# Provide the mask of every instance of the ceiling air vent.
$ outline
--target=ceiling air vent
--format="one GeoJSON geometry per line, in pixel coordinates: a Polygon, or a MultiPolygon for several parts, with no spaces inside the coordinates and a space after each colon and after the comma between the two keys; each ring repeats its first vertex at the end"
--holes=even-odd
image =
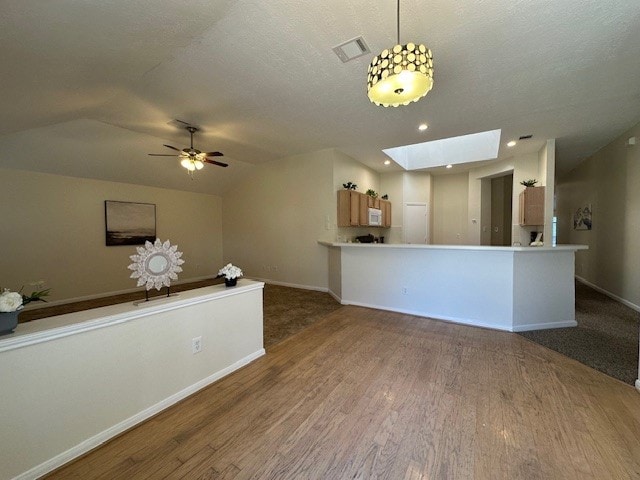
{"type": "Polygon", "coordinates": [[[364,55],[370,53],[370,51],[361,35],[360,37],[355,38],[333,48],[333,50],[340,59],[344,63],[364,55]]]}
{"type": "Polygon", "coordinates": [[[532,138],[533,135],[529,134],[530,135],[524,135],[519,137],[519,140],[523,140],[532,138]]]}

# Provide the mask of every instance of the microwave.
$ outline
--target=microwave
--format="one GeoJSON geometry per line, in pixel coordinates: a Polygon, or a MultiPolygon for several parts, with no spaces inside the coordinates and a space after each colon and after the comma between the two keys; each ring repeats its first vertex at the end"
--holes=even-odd
{"type": "Polygon", "coordinates": [[[373,226],[381,226],[382,224],[382,211],[379,209],[373,208],[369,208],[368,211],[368,225],[373,226]]]}

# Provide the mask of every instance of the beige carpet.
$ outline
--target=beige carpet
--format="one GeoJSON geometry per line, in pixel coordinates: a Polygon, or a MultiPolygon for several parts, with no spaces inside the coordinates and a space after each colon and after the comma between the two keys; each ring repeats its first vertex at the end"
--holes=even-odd
{"type": "Polygon", "coordinates": [[[327,293],[272,285],[265,285],[264,296],[264,342],[265,348],[275,345],[286,338],[302,330],[342,306],[327,293]]]}

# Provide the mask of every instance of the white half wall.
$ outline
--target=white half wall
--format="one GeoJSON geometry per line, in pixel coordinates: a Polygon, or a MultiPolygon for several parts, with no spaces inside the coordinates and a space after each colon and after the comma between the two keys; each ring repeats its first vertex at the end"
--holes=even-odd
{"type": "Polygon", "coordinates": [[[256,358],[264,354],[263,337],[262,284],[242,279],[232,290],[220,285],[184,292],[176,296],[135,307],[130,304],[121,304],[20,324],[15,333],[0,338],[0,377],[2,381],[0,392],[0,442],[0,479],[34,479],[58,467],[256,358]],[[192,340],[201,336],[202,352],[192,354],[192,340]]]}
{"type": "MultiPolygon", "coordinates": [[[[331,268],[341,268],[341,303],[351,304],[452,321],[459,323],[508,331],[517,331],[575,326],[574,251],[584,246],[534,247],[499,247],[471,246],[336,244],[323,243],[331,252],[332,257],[340,252],[340,262],[333,260],[331,268]]],[[[332,278],[336,272],[330,272],[332,278]]]]}

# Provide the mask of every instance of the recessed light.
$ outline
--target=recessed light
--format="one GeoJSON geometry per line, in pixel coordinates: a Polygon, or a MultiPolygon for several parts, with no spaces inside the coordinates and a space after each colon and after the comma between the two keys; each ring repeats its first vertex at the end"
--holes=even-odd
{"type": "Polygon", "coordinates": [[[426,124],[421,124],[420,126],[419,124],[418,130],[420,131],[424,131],[428,129],[428,125],[426,124]]]}
{"type": "Polygon", "coordinates": [[[446,167],[447,169],[451,169],[453,167],[451,166],[453,165],[450,164],[446,165],[446,167]]]}
{"type": "Polygon", "coordinates": [[[509,141],[507,144],[508,147],[512,147],[516,145],[516,141],[509,141]]]}
{"type": "Polygon", "coordinates": [[[391,161],[387,159],[387,160],[384,161],[384,165],[390,165],[391,161]]]}

